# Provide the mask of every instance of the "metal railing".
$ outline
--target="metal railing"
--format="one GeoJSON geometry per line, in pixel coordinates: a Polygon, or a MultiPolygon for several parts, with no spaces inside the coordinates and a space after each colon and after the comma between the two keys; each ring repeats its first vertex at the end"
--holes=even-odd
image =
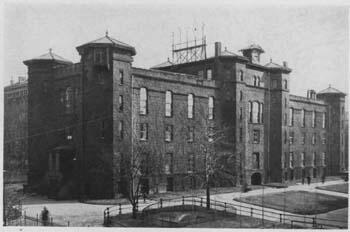
{"type": "MultiPolygon", "coordinates": [[[[231,203],[224,202],[211,199],[210,209],[219,212],[225,212],[241,216],[245,216],[257,218],[262,220],[262,225],[266,219],[266,221],[275,222],[282,224],[290,225],[291,227],[312,228],[332,228],[343,229],[348,227],[347,221],[334,220],[321,218],[317,218],[317,216],[298,215],[284,211],[274,210],[259,206],[248,206],[233,202],[231,203]]],[[[183,196],[183,197],[168,199],[160,199],[158,202],[147,205],[142,211],[142,216],[146,217],[153,213],[161,212],[165,208],[168,210],[177,210],[182,209],[177,206],[192,206],[194,211],[199,209],[194,207],[206,207],[206,198],[195,196],[183,196]]],[[[123,205],[119,204],[119,205],[109,207],[104,210],[104,225],[110,225],[112,217],[122,214],[126,209],[130,209],[130,205],[123,205]]]]}
{"type": "Polygon", "coordinates": [[[69,222],[68,220],[67,225],[64,225],[56,223],[53,221],[53,217],[48,217],[50,218],[46,221],[42,221],[44,220],[40,219],[39,214],[36,214],[36,217],[27,216],[25,211],[23,211],[20,217],[17,218],[13,220],[7,221],[5,226],[50,226],[61,227],[68,226],[69,228],[69,222]]]}

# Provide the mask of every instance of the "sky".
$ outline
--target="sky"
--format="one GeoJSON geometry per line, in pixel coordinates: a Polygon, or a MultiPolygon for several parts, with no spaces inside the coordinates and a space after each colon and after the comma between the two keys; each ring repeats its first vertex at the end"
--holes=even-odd
{"type": "Polygon", "coordinates": [[[200,28],[204,24],[204,32],[207,38],[208,47],[207,54],[213,54],[214,42],[219,41],[230,51],[238,53],[238,50],[252,43],[258,43],[265,51],[261,58],[261,64],[268,63],[270,59],[280,64],[285,60],[293,71],[290,75],[291,82],[290,86],[292,94],[306,96],[307,89],[314,89],[318,91],[326,88],[330,85],[348,94],[349,52],[349,22],[348,9],[344,6],[298,6],[254,5],[212,4],[196,4],[192,3],[172,4],[129,4],[107,2],[98,4],[89,3],[69,4],[56,2],[51,4],[18,2],[12,3],[7,2],[4,6],[3,30],[4,72],[3,84],[9,84],[11,77],[26,76],[27,70],[22,61],[47,53],[50,47],[55,53],[74,62],[79,62],[80,58],[75,48],[79,45],[104,36],[107,29],[110,36],[135,47],[137,54],[134,58],[133,66],[147,68],[165,61],[171,55],[172,33],[175,33],[175,42],[180,42],[180,31],[183,42],[187,31],[189,39],[194,37],[193,28],[200,28]]]}

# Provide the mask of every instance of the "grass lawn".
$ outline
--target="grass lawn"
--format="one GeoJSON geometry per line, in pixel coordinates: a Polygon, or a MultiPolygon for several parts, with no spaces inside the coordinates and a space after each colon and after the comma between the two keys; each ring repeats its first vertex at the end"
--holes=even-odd
{"type": "Polygon", "coordinates": [[[340,184],[324,186],[318,186],[317,189],[325,190],[330,191],[338,192],[343,193],[348,193],[349,186],[348,183],[343,183],[345,184],[340,184]]]}
{"type": "MultiPolygon", "coordinates": [[[[216,216],[216,219],[208,219],[207,221],[195,224],[188,225],[184,227],[191,228],[290,228],[290,225],[285,225],[275,222],[265,220],[263,226],[261,219],[258,219],[246,216],[238,216],[233,217],[226,216],[216,216]]],[[[111,227],[157,227],[153,224],[152,226],[149,225],[149,222],[144,222],[139,216],[136,220],[132,218],[131,214],[124,214],[113,217],[111,227]]],[[[174,214],[178,214],[180,212],[173,212],[174,214]]],[[[185,212],[188,213],[188,211],[185,212]]]]}
{"type": "Polygon", "coordinates": [[[297,214],[304,214],[308,215],[324,213],[342,208],[348,208],[348,200],[347,198],[332,196],[324,194],[312,192],[302,191],[288,191],[284,192],[271,194],[265,194],[262,200],[262,195],[258,196],[252,196],[234,200],[241,201],[247,203],[261,206],[263,201],[265,207],[289,212],[297,214]]]}

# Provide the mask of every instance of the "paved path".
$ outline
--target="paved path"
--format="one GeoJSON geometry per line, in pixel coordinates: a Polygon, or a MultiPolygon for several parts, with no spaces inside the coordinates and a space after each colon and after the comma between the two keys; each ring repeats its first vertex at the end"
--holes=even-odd
{"type": "MultiPolygon", "coordinates": [[[[27,215],[34,217],[41,211],[44,206],[46,206],[50,212],[53,218],[55,223],[67,225],[69,220],[70,226],[102,226],[103,222],[103,211],[109,206],[105,205],[96,205],[73,202],[64,203],[50,202],[35,204],[24,204],[23,207],[27,215]]],[[[348,195],[343,193],[321,190],[315,188],[318,186],[332,185],[346,182],[339,180],[336,181],[330,181],[323,183],[313,183],[309,185],[303,185],[299,184],[285,188],[276,189],[278,188],[265,187],[264,189],[253,190],[245,193],[235,192],[233,193],[217,194],[211,196],[212,199],[243,206],[250,208],[257,212],[262,210],[262,207],[246,203],[241,203],[232,199],[236,198],[259,195],[263,193],[265,194],[296,190],[294,191],[306,191],[322,193],[330,195],[347,197],[348,195]]],[[[264,218],[274,221],[278,221],[281,219],[277,216],[284,213],[282,211],[264,208],[270,212],[264,212],[264,218]]],[[[122,213],[131,213],[132,211],[131,205],[122,205],[122,213]]],[[[156,202],[147,200],[146,203],[142,203],[138,206],[140,211],[147,205],[156,202]]],[[[286,220],[293,218],[295,214],[285,213],[286,216],[286,220]]],[[[241,211],[242,215],[251,216],[250,211],[245,212],[241,211]]],[[[253,213],[253,217],[261,218],[261,214],[253,213]]],[[[206,196],[198,196],[202,198],[206,196]]],[[[239,206],[238,211],[239,213],[239,206]]]]}

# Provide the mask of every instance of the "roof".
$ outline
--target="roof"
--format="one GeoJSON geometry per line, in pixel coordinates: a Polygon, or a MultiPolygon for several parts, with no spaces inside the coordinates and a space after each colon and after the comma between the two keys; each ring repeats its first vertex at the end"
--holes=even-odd
{"type": "Polygon", "coordinates": [[[93,45],[109,45],[125,49],[131,50],[134,56],[136,53],[135,49],[134,47],[130,45],[115,39],[109,36],[107,31],[105,36],[89,42],[84,44],[77,47],[78,50],[86,46],[93,45]]]}
{"type": "Polygon", "coordinates": [[[259,52],[264,53],[265,52],[260,45],[254,44],[253,44],[249,45],[249,46],[242,49],[239,51],[251,50],[255,49],[261,51],[259,52]]]}
{"type": "Polygon", "coordinates": [[[152,67],[150,68],[153,69],[165,67],[171,66],[175,64],[173,63],[168,59],[167,61],[159,64],[152,67]]]}
{"type": "Polygon", "coordinates": [[[343,95],[345,96],[346,94],[332,87],[331,86],[330,84],[329,87],[317,93],[318,95],[321,94],[336,94],[343,95]]]}
{"type": "Polygon", "coordinates": [[[229,52],[225,46],[225,50],[221,52],[220,56],[240,56],[236,54],[230,51],[229,52]]]}
{"type": "Polygon", "coordinates": [[[264,66],[271,69],[280,70],[290,71],[289,72],[292,70],[290,68],[280,65],[276,63],[272,62],[272,61],[271,59],[270,63],[265,64],[264,66]]]}
{"type": "Polygon", "coordinates": [[[25,64],[29,62],[38,61],[56,61],[62,63],[72,63],[72,62],[52,52],[52,49],[50,49],[48,53],[42,55],[31,59],[29,60],[24,61],[25,64]]]}

